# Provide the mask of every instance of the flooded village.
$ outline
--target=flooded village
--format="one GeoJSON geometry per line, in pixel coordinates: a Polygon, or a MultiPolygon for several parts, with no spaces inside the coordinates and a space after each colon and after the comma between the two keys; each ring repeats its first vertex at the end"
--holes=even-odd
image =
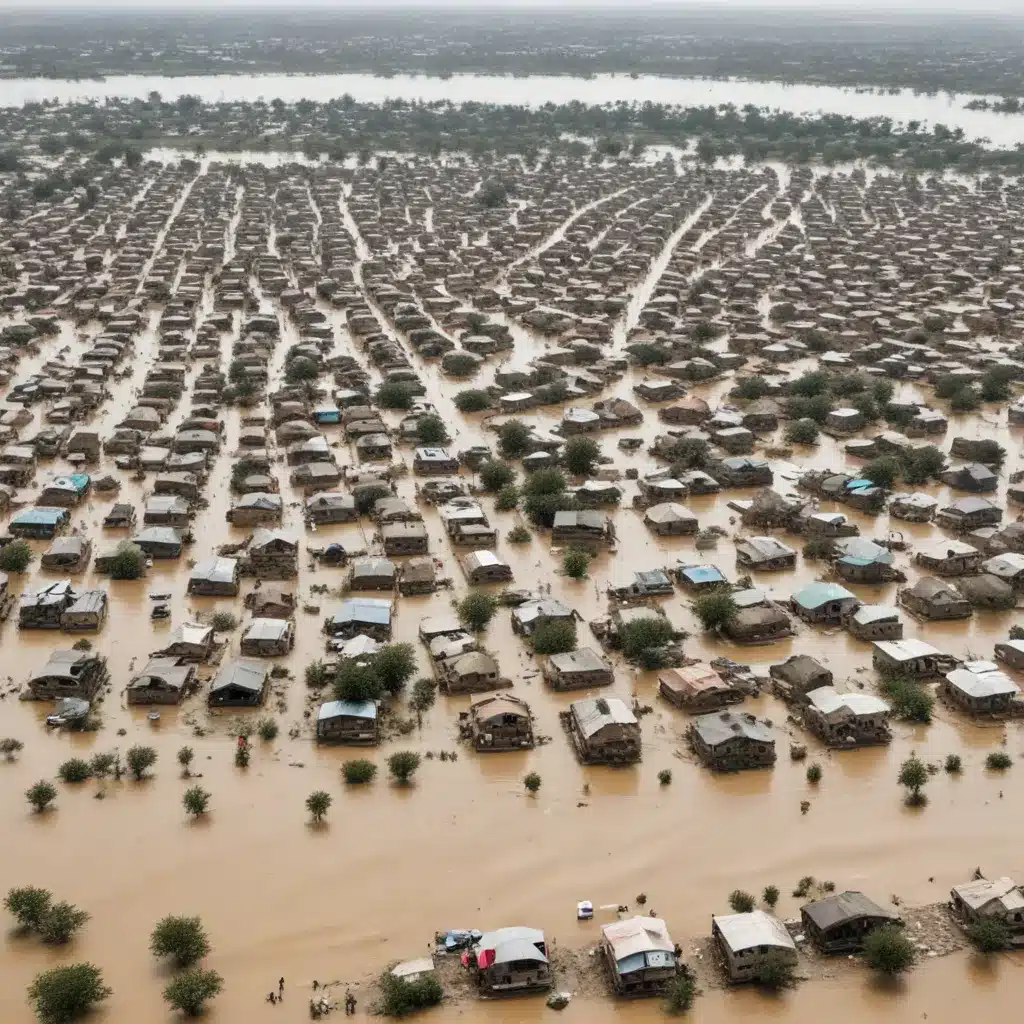
{"type": "MultiPolygon", "coordinates": [[[[234,105],[149,101],[167,131],[160,151],[85,155],[101,133],[123,132],[137,107],[111,102],[82,145],[46,146],[53,123],[72,116],[70,106],[3,107],[10,166],[0,163],[0,832],[8,900],[0,958],[0,1017],[15,1024],[46,1017],[45,993],[25,994],[44,971],[93,964],[110,990],[93,992],[95,1020],[205,1018],[229,1024],[422,1010],[426,1020],[511,1024],[555,1017],[641,1023],[682,1011],[695,1020],[955,1020],[1008,1011],[1024,942],[1024,185],[1016,176],[706,157],[690,146],[552,151],[305,153],[301,131],[278,153],[219,153],[172,137],[167,125],[236,123],[238,134],[324,117],[324,107],[264,104],[255,130],[234,105]],[[168,916],[200,917],[210,947],[177,966],[158,958],[154,927],[168,916]],[[44,887],[55,902],[30,915],[19,887],[44,887]]],[[[363,125],[383,109],[354,104],[363,125]]]]}

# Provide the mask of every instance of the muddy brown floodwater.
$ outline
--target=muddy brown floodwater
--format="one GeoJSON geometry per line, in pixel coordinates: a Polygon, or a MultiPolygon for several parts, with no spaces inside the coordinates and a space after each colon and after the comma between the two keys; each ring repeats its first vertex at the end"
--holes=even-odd
{"type": "MultiPolygon", "coordinates": [[[[107,659],[112,679],[97,732],[47,731],[43,721],[52,706],[21,701],[10,691],[0,705],[0,734],[22,738],[25,751],[0,769],[0,885],[43,884],[92,914],[70,953],[4,932],[0,956],[0,1021],[25,1024],[33,1018],[23,993],[35,973],[70,957],[99,964],[115,994],[93,1018],[100,1024],[171,1020],[160,996],[166,975],[147,951],[149,931],[164,914],[200,914],[215,947],[207,962],[225,977],[225,990],[206,1013],[213,1024],[305,1021],[312,980],[360,985],[391,961],[425,955],[437,928],[529,924],[543,929],[559,949],[592,946],[609,911],[588,922],[575,921],[575,902],[630,903],[642,891],[688,953],[734,888],[781,887],[780,916],[799,916],[791,888],[806,874],[911,906],[940,902],[979,865],[988,874],[1024,877],[1024,790],[1014,770],[1000,777],[982,769],[987,752],[1022,753],[1020,725],[978,725],[938,704],[930,727],[895,723],[890,745],[834,754],[790,722],[784,704],[764,694],[743,707],[773,721],[781,755],[775,769],[716,776],[694,762],[683,739],[688,718],[656,697],[657,677],[617,661],[612,694],[654,706],[643,720],[643,761],[622,769],[580,766],[559,725],[558,712],[581,694],[552,693],[501,609],[485,640],[550,741],[529,752],[479,755],[458,743],[457,716],[470,699],[440,696],[419,730],[364,753],[315,745],[302,669],[323,654],[322,616],[337,600],[313,596],[322,614],[297,613],[297,642],[268,706],[282,726],[277,740],[256,740],[249,769],[233,766],[233,729],[258,711],[208,711],[201,693],[149,723],[145,709],[126,706],[123,686],[177,624],[217,609],[241,611],[241,600],[186,597],[186,559],[156,563],[146,581],[109,583],[110,618],[92,642],[107,659]],[[60,785],[55,811],[32,815],[22,794],[65,758],[149,742],[160,755],[151,779],[98,784],[60,785]],[[924,810],[907,809],[896,781],[898,766],[912,751],[932,762],[956,752],[965,760],[962,776],[934,775],[924,810]],[[175,752],[186,742],[195,749],[194,773],[212,796],[210,814],[195,823],[186,820],[175,752]],[[459,749],[458,761],[424,760],[411,788],[395,788],[384,778],[387,755],[405,747],[423,752],[459,749]],[[340,763],[354,756],[369,756],[383,768],[374,785],[345,788],[340,763]],[[785,754],[790,740],[806,743],[825,775],[814,789],[785,754]],[[303,800],[317,788],[335,797],[324,827],[311,828],[303,800]],[[170,621],[150,621],[148,593],[163,588],[173,593],[170,621]],[[263,1002],[280,975],[287,980],[283,1005],[263,1002]],[[525,794],[521,779],[530,770],[544,779],[536,797],[525,794]],[[663,768],[674,770],[671,786],[657,784],[663,768]]],[[[984,1019],[1014,1012],[1023,964],[1010,956],[983,963],[959,953],[925,961],[899,985],[888,989],[845,960],[780,997],[708,986],[689,1017],[696,1022],[775,1020],[789,1023],[984,1019]]],[[[543,583],[589,621],[607,613],[606,583],[686,558],[717,563],[732,580],[739,576],[729,536],[711,553],[696,555],[693,538],[655,538],[629,504],[630,483],[626,501],[613,511],[618,547],[594,560],[590,579],[575,583],[559,574],[547,532],[535,530],[529,545],[500,544],[521,588],[543,583]]],[[[802,651],[830,667],[840,689],[871,681],[870,647],[843,632],[799,625],[794,639],[769,646],[741,648],[703,636],[684,595],[661,600],[673,623],[690,631],[688,657],[729,656],[760,668],[802,651]]],[[[211,474],[187,559],[200,558],[250,532],[227,524],[229,466],[242,423],[239,409],[225,409],[225,443],[211,474]]],[[[435,508],[423,505],[432,551],[456,580],[455,591],[396,599],[395,640],[414,643],[422,675],[429,670],[416,630],[423,617],[447,611],[466,590],[435,508]]],[[[1012,611],[932,626],[907,620],[907,632],[958,656],[989,657],[1016,617],[1012,611]]],[[[2,673],[15,691],[52,650],[72,643],[64,634],[19,630],[13,618],[2,627],[2,673]]],[[[133,377],[116,381],[93,422],[105,438],[133,404],[137,384],[158,353],[158,303],[135,341],[133,377]]],[[[430,1012],[428,1020],[523,1024],[551,1016],[541,997],[499,1002],[457,1002],[430,1012]]],[[[453,449],[495,441],[482,419],[454,412],[454,385],[414,353],[410,358],[454,435],[453,449]]],[[[662,1019],[659,1001],[622,1004],[594,990],[576,996],[561,1016],[581,1024],[662,1019]]],[[[303,530],[300,492],[283,473],[284,527],[302,535],[303,547],[337,540],[358,549],[371,543],[370,523],[303,530]]],[[[1003,412],[950,418],[948,436],[995,436],[1011,453],[997,500],[1002,502],[1021,438],[1003,412]]],[[[18,379],[58,353],[71,365],[102,328],[63,322],[60,333],[20,362],[18,379]]],[[[825,436],[803,457],[774,462],[776,490],[793,492],[798,467],[853,468],[841,446],[825,436]]],[[[642,436],[647,444],[663,429],[654,406],[642,402],[645,423],[600,438],[617,468],[656,469],[653,456],[615,451],[616,436],[642,436]]],[[[755,493],[733,489],[687,500],[705,526],[741,531],[725,502],[755,493]]],[[[937,534],[934,526],[890,522],[842,508],[869,538],[899,528],[912,543],[937,534]]],[[[794,571],[754,576],[784,598],[821,573],[821,565],[800,559],[794,571]]],[[[341,585],[345,571],[309,565],[303,550],[297,586],[301,606],[314,584],[341,585]]],[[[72,518],[97,543],[110,497],[93,493],[72,518]]],[[[120,500],[141,506],[148,484],[118,472],[107,455],[89,472],[121,478],[120,500]]],[[[300,336],[284,316],[269,376],[280,381],[286,347],[300,336]]],[[[336,333],[338,351],[354,351],[342,311],[317,301],[336,333]]],[[[517,361],[542,352],[543,340],[514,324],[517,361]]],[[[722,379],[688,388],[715,407],[735,381],[722,379]]],[[[634,367],[600,395],[629,397],[645,372],[634,367]]],[[[521,418],[544,429],[560,423],[561,407],[527,411],[521,418]]],[[[895,603],[893,585],[850,588],[871,603],[895,603]]],[[[49,577],[37,563],[11,587],[27,591],[49,577]]],[[[342,462],[353,462],[338,427],[324,427],[342,462]]],[[[905,383],[897,397],[928,401],[930,390],[905,383]]],[[[493,513],[500,537],[517,521],[517,513],[493,513]]],[[[414,501],[416,480],[404,476],[398,494],[414,501]]],[[[795,375],[817,364],[808,358],[786,366],[795,375]]],[[[184,401],[171,414],[168,430],[188,414],[184,401]]],[[[109,584],[91,568],[79,583],[109,584]]],[[[190,363],[186,394],[204,360],[190,363]]],[[[208,281],[201,312],[214,308],[208,281]]],[[[945,502],[950,490],[924,487],[945,502]]],[[[906,553],[897,562],[916,579],[906,553]]],[[[225,657],[238,652],[238,630],[225,657]]],[[[595,643],[581,625],[581,645],[595,643]]],[[[261,308],[280,310],[266,295],[261,308]]]]}

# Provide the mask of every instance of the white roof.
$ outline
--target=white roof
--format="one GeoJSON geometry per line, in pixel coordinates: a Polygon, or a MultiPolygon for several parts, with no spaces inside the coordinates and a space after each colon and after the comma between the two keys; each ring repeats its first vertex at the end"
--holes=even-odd
{"type": "Polygon", "coordinates": [[[1024,895],[1012,879],[1006,876],[996,879],[980,879],[953,888],[953,892],[957,894],[969,908],[979,910],[995,899],[1000,901],[1006,910],[1024,910],[1024,895]]]}
{"type": "Polygon", "coordinates": [[[941,656],[942,652],[926,642],[916,638],[874,642],[873,647],[897,661],[907,661],[922,657],[941,656]]]}
{"type": "Polygon", "coordinates": [[[947,673],[945,677],[950,684],[969,696],[979,698],[1010,694],[1015,695],[1020,693],[1019,687],[1007,676],[999,670],[981,671],[973,671],[967,668],[961,668],[947,673]]]}
{"type": "Polygon", "coordinates": [[[639,916],[601,926],[603,934],[610,944],[616,960],[640,953],[657,950],[674,953],[675,947],[663,919],[639,916]]]}
{"type": "Polygon", "coordinates": [[[885,714],[889,713],[890,709],[888,704],[876,696],[862,692],[838,693],[832,686],[824,686],[808,692],[806,696],[810,703],[822,713],[827,716],[843,708],[848,708],[854,715],[885,714]]]}
{"type": "Polygon", "coordinates": [[[1024,554],[1013,552],[1008,552],[988,559],[981,564],[982,571],[1001,577],[1012,577],[1024,571],[1024,554]]]}
{"type": "Polygon", "coordinates": [[[714,922],[727,945],[734,952],[761,946],[767,946],[795,950],[795,944],[785,927],[778,919],[760,910],[749,912],[712,917],[714,922]]]}

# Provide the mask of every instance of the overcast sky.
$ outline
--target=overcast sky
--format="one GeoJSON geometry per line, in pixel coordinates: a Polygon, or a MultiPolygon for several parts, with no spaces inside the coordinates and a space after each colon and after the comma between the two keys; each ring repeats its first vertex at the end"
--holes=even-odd
{"type": "Polygon", "coordinates": [[[475,8],[542,7],[549,11],[561,7],[613,7],[627,9],[639,6],[695,7],[718,6],[731,8],[735,12],[749,6],[764,8],[797,7],[841,12],[887,11],[891,12],[943,10],[977,13],[992,12],[1024,16],[1024,0],[881,0],[700,0],[692,5],[680,0],[594,0],[297,0],[293,4],[280,0],[179,0],[173,3],[144,0],[45,0],[35,5],[22,0],[0,0],[0,8],[25,8],[35,12],[56,7],[80,9],[112,8],[141,10],[160,9],[220,10],[226,8],[279,8],[291,10],[302,7],[347,8],[407,7],[411,6],[475,8]]]}

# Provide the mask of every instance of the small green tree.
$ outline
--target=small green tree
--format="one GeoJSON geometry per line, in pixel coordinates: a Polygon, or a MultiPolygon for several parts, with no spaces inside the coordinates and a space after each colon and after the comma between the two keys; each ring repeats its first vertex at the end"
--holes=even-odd
{"type": "Polygon", "coordinates": [[[326,664],[321,660],[316,660],[306,666],[304,673],[304,677],[307,687],[315,689],[321,688],[327,685],[333,678],[331,672],[326,664]]]}
{"type": "Polygon", "coordinates": [[[1011,936],[1009,930],[1004,922],[998,918],[984,917],[972,922],[966,929],[967,936],[976,949],[983,953],[993,953],[1009,948],[1011,941],[1011,936]]]}
{"type": "Polygon", "coordinates": [[[186,745],[181,747],[177,753],[177,760],[182,769],[182,773],[185,778],[191,777],[190,766],[194,759],[194,752],[191,747],[186,745]]]}
{"type": "Polygon", "coordinates": [[[269,742],[272,741],[278,736],[279,728],[277,721],[270,717],[262,717],[257,724],[257,731],[263,741],[269,742]]]}
{"type": "Polygon", "coordinates": [[[886,925],[871,932],[864,941],[863,952],[866,963],[874,970],[889,975],[897,975],[905,972],[913,966],[916,958],[916,952],[913,944],[899,927],[894,925],[886,925]]]}
{"type": "Polygon", "coordinates": [[[599,444],[591,438],[583,436],[573,436],[567,440],[562,452],[562,461],[570,473],[579,476],[589,476],[593,474],[600,457],[601,453],[599,444]]]}
{"type": "Polygon", "coordinates": [[[568,652],[577,649],[577,629],[575,620],[567,619],[548,619],[540,621],[533,634],[533,646],[535,653],[543,655],[550,655],[568,652]]]}
{"type": "Polygon", "coordinates": [[[822,780],[823,772],[821,765],[816,762],[807,767],[806,774],[806,780],[812,785],[817,785],[822,780]]]}
{"type": "Polygon", "coordinates": [[[755,909],[756,903],[755,898],[750,894],[741,890],[734,890],[729,897],[729,903],[734,912],[739,913],[747,913],[751,912],[755,909]]]}
{"type": "Polygon", "coordinates": [[[437,414],[429,414],[419,418],[416,425],[417,440],[422,445],[446,445],[451,439],[444,421],[437,414]]]}
{"type": "Polygon", "coordinates": [[[147,557],[140,547],[129,541],[122,541],[117,547],[113,556],[109,563],[108,574],[112,580],[134,580],[142,578],[146,573],[147,557]]]}
{"type": "Polygon", "coordinates": [[[787,442],[793,444],[813,445],[817,443],[819,436],[819,427],[813,419],[800,419],[791,422],[787,425],[784,436],[787,442]]]}
{"type": "Polygon", "coordinates": [[[634,662],[646,663],[653,660],[650,653],[672,641],[673,631],[669,622],[660,616],[651,615],[638,618],[625,624],[618,632],[618,643],[627,659],[634,662]]]}
{"type": "Polygon", "coordinates": [[[210,624],[216,633],[230,632],[237,628],[238,624],[238,620],[233,613],[225,611],[218,611],[211,616],[210,624]]]}
{"type": "Polygon", "coordinates": [[[529,427],[521,421],[515,419],[505,422],[498,430],[498,449],[504,459],[517,459],[526,454],[529,442],[532,435],[529,427]]]}
{"type": "Polygon", "coordinates": [[[531,533],[523,524],[517,524],[506,534],[506,539],[509,543],[516,544],[523,544],[528,543],[531,539],[531,533]]]}
{"type": "Polygon", "coordinates": [[[316,824],[320,823],[326,814],[332,803],[332,797],[327,791],[319,790],[311,793],[306,799],[306,807],[316,824]]]}
{"type": "Polygon", "coordinates": [[[411,643],[394,643],[382,647],[373,659],[373,668],[384,689],[393,696],[398,695],[416,671],[416,651],[411,643]]]}
{"type": "Polygon", "coordinates": [[[384,687],[374,665],[349,660],[340,663],[334,685],[334,695],[337,700],[356,701],[379,700],[384,696],[384,687]]]}
{"type": "MultiPolygon", "coordinates": [[[[511,511],[517,508],[520,500],[520,493],[518,488],[511,484],[504,487],[499,491],[495,500],[495,507],[497,511],[511,511]]],[[[525,528],[521,526],[517,526],[513,530],[524,530],[525,528]]],[[[530,537],[527,532],[527,539],[530,537]]]]}
{"type": "Polygon", "coordinates": [[[126,754],[126,763],[134,779],[142,780],[146,774],[147,770],[157,762],[157,752],[153,747],[137,745],[130,747],[126,754]]]}
{"type": "Polygon", "coordinates": [[[420,764],[420,754],[409,751],[400,751],[391,755],[388,759],[388,765],[389,771],[395,780],[400,784],[405,785],[409,784],[420,764]]]}
{"type": "Polygon", "coordinates": [[[89,765],[90,773],[96,778],[101,781],[105,780],[114,770],[117,763],[117,754],[111,751],[105,752],[97,752],[90,760],[89,765]]]}
{"type": "Polygon", "coordinates": [[[694,977],[689,971],[684,969],[669,981],[665,989],[665,1011],[670,1015],[680,1015],[686,1012],[691,1008],[696,996],[696,983],[694,977]]]}
{"type": "Polygon", "coordinates": [[[66,944],[84,924],[89,920],[90,916],[87,912],[67,902],[62,901],[49,907],[38,926],[39,935],[43,942],[53,945],[66,944]]]}
{"type": "Polygon", "coordinates": [[[346,783],[353,785],[359,785],[371,782],[377,774],[377,766],[371,761],[364,759],[345,761],[342,766],[342,773],[346,783]]]}
{"type": "Polygon", "coordinates": [[[694,604],[694,611],[705,630],[716,630],[727,626],[734,621],[738,613],[738,608],[731,594],[726,591],[715,591],[698,597],[694,604]]]}
{"type": "Polygon", "coordinates": [[[475,632],[485,629],[493,617],[497,609],[497,602],[492,596],[483,592],[478,591],[468,594],[458,605],[458,614],[461,622],[469,629],[475,632]]]}
{"type": "Polygon", "coordinates": [[[198,818],[207,812],[211,795],[209,792],[198,786],[194,786],[186,790],[183,796],[183,805],[186,812],[194,818],[198,818]]]}
{"type": "Polygon", "coordinates": [[[757,968],[755,975],[755,981],[762,987],[771,991],[778,991],[791,986],[794,982],[794,966],[792,961],[785,959],[782,954],[775,952],[767,955],[763,958],[757,968]]]}
{"type": "Polygon", "coordinates": [[[994,771],[1004,771],[1010,768],[1013,763],[1012,757],[1004,751],[994,751],[987,755],[985,764],[987,769],[994,771]]]}
{"type": "Polygon", "coordinates": [[[768,885],[763,889],[762,900],[769,908],[774,909],[778,902],[780,895],[780,891],[778,887],[773,885],[768,885]]]}
{"type": "Polygon", "coordinates": [[[464,413],[470,413],[484,411],[493,405],[491,397],[487,391],[480,389],[468,389],[456,394],[453,401],[457,409],[464,413]]]}
{"type": "Polygon", "coordinates": [[[435,704],[437,684],[431,679],[423,677],[414,682],[410,699],[410,707],[417,715],[422,723],[422,715],[435,704]]]}
{"type": "Polygon", "coordinates": [[[581,580],[586,578],[591,557],[587,551],[571,548],[563,554],[562,564],[565,575],[574,580],[581,580]]]}
{"type": "Polygon", "coordinates": [[[86,782],[91,774],[89,762],[80,758],[70,758],[61,763],[57,772],[59,778],[64,782],[74,784],[86,782]]]}
{"type": "Polygon", "coordinates": [[[200,918],[169,915],[158,922],[151,933],[150,944],[151,953],[158,958],[171,958],[176,966],[180,968],[189,967],[202,959],[210,952],[211,946],[203,928],[200,918]]]}
{"type": "Polygon", "coordinates": [[[0,570],[9,573],[21,573],[25,572],[35,557],[34,553],[26,540],[16,539],[0,547],[0,570]]]}
{"type": "Polygon", "coordinates": [[[524,786],[529,793],[534,794],[540,790],[542,780],[539,774],[535,772],[529,772],[524,778],[524,786]]]}
{"type": "Polygon", "coordinates": [[[926,803],[926,798],[921,791],[928,781],[928,773],[926,765],[916,757],[911,757],[902,763],[898,777],[898,782],[908,790],[907,801],[908,805],[914,806],[926,803]]]}
{"type": "Polygon", "coordinates": [[[951,754],[945,758],[944,765],[944,770],[949,774],[960,774],[962,771],[962,760],[959,755],[951,754]]]}
{"type": "Polygon", "coordinates": [[[65,1024],[84,1016],[113,992],[104,982],[101,970],[88,962],[56,967],[38,974],[29,987],[28,994],[30,1001],[34,1003],[36,1015],[41,1024],[65,1024]]]}
{"type": "Polygon", "coordinates": [[[11,762],[23,749],[24,744],[20,740],[10,737],[0,739],[0,753],[6,761],[11,762]]]}
{"type": "Polygon", "coordinates": [[[925,724],[931,721],[934,699],[931,693],[916,680],[900,676],[882,678],[880,689],[889,702],[893,716],[898,719],[925,724]]]}
{"type": "Polygon", "coordinates": [[[488,492],[500,492],[506,487],[514,483],[516,476],[515,468],[506,462],[492,459],[483,463],[478,471],[482,485],[488,492]]]}
{"type": "Polygon", "coordinates": [[[170,1007],[190,1017],[202,1015],[206,1003],[220,993],[223,983],[221,977],[216,971],[194,967],[182,972],[165,986],[163,997],[170,1007]]]}
{"type": "Polygon", "coordinates": [[[378,1015],[401,1018],[439,1004],[443,999],[443,988],[437,977],[431,974],[421,976],[412,981],[394,975],[390,969],[383,972],[379,980],[380,998],[374,1009],[378,1015]]]}
{"type": "Polygon", "coordinates": [[[37,813],[41,813],[48,809],[56,798],[57,791],[53,784],[45,780],[40,780],[26,791],[26,797],[37,813]]]}
{"type": "Polygon", "coordinates": [[[384,384],[378,389],[375,399],[377,405],[382,409],[408,410],[412,405],[414,395],[408,386],[399,382],[390,382],[384,384]]]}
{"type": "Polygon", "coordinates": [[[901,465],[898,459],[890,456],[882,456],[871,461],[864,469],[861,474],[864,478],[869,480],[877,486],[886,489],[892,489],[901,474],[901,465]]]}
{"type": "Polygon", "coordinates": [[[52,895],[48,890],[32,886],[12,888],[4,899],[4,906],[15,918],[20,928],[27,931],[36,930],[40,927],[51,905],[52,895]]]}

